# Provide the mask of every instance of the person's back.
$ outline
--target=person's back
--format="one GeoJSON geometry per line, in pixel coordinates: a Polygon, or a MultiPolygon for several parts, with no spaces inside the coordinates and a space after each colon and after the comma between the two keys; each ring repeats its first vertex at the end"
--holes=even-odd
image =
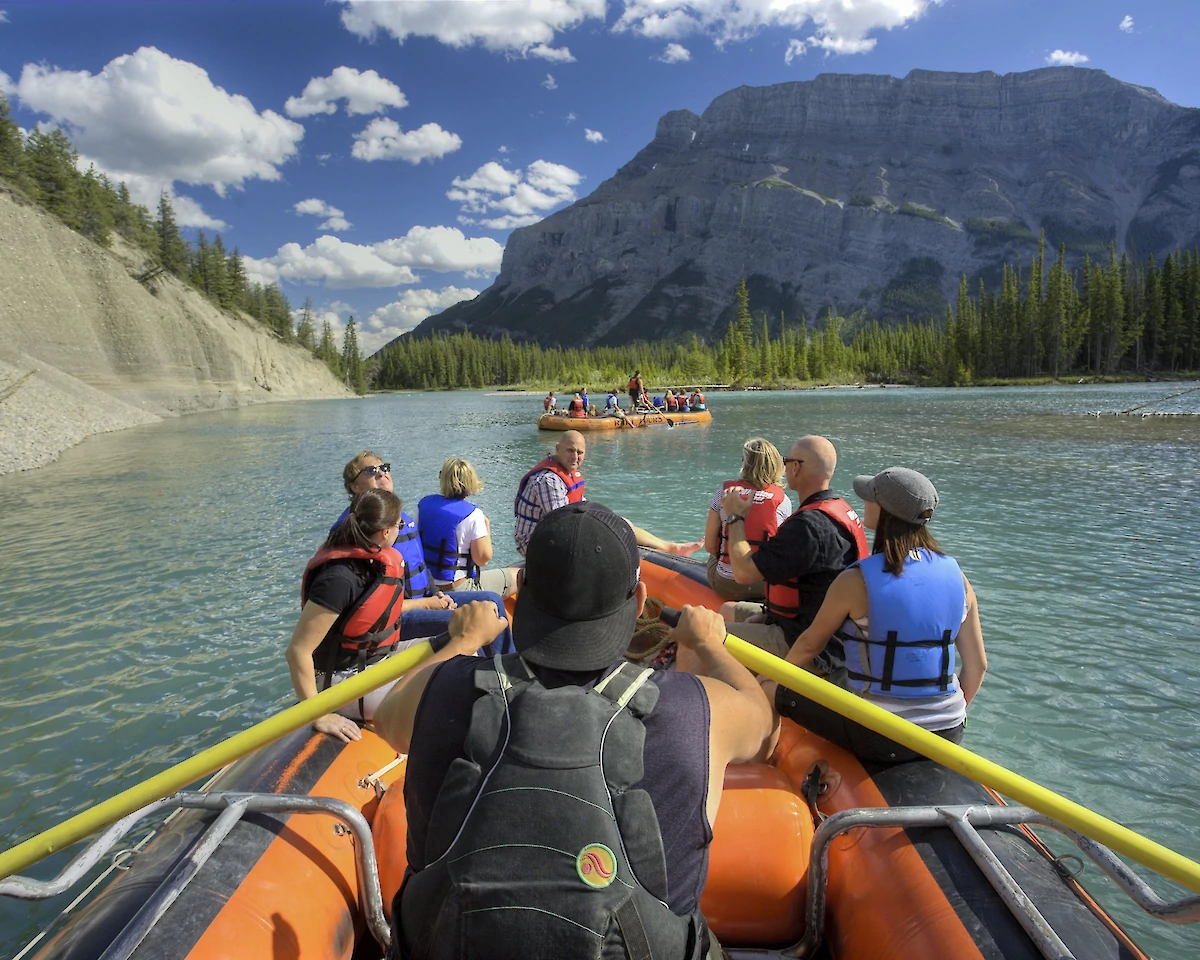
{"type": "Polygon", "coordinates": [[[579,394],[575,394],[569,404],[568,411],[570,417],[575,418],[582,418],[586,416],[586,408],[579,394]]]}
{"type": "MultiPolygon", "coordinates": [[[[405,791],[409,874],[392,910],[404,955],[444,958],[469,955],[493,958],[598,955],[602,939],[608,956],[645,956],[632,948],[638,942],[661,960],[702,957],[708,938],[698,908],[725,764],[757,755],[770,733],[770,711],[752,675],[725,651],[723,623],[710,611],[686,607],[674,638],[691,652],[705,676],[641,670],[620,662],[647,593],[637,577],[639,558],[631,527],[602,506],[588,503],[566,506],[543,518],[530,541],[525,585],[518,596],[515,624],[521,658],[503,658],[485,670],[462,655],[408,678],[377,714],[379,730],[396,749],[409,755],[405,791]],[[615,818],[598,812],[616,797],[615,818]],[[571,855],[547,854],[545,846],[571,855]]],[[[475,640],[452,624],[450,645],[439,657],[465,653],[475,640]]]]}

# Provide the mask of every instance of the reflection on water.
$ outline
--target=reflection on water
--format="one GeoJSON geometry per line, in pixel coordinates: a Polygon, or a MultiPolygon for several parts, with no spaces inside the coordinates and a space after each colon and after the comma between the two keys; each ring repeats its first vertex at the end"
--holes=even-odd
{"type": "MultiPolygon", "coordinates": [[[[516,481],[557,439],[532,428],[541,398],[461,393],[385,396],[353,401],[276,405],[189,418],[89,440],[49,468],[0,479],[0,676],[4,676],[0,708],[0,844],[6,847],[269,715],[292,697],[282,653],[298,610],[298,579],[304,563],[344,503],[339,467],[364,444],[394,463],[396,490],[410,506],[433,489],[444,457],[465,454],[488,484],[477,499],[492,519],[498,562],[513,561],[511,500],[516,481]]],[[[934,478],[943,502],[933,529],[962,564],[978,591],[991,669],[972,714],[966,745],[1197,859],[1200,855],[1200,719],[1200,666],[1191,654],[1200,625],[1196,536],[1199,418],[1097,418],[1086,413],[1124,409],[1182,388],[1136,385],[1011,390],[863,390],[715,395],[713,425],[591,436],[586,467],[589,495],[666,538],[698,539],[714,488],[739,470],[741,442],[761,434],[781,444],[808,431],[828,435],[840,449],[835,489],[848,494],[852,476],[900,463],[934,478]]],[[[1198,933],[1147,921],[1122,902],[1105,898],[1144,944],[1162,958],[1200,953],[1198,933]]],[[[70,898],[37,907],[0,901],[0,955],[9,955],[70,898]]],[[[1198,393],[1166,407],[1197,410],[1198,393]]]]}

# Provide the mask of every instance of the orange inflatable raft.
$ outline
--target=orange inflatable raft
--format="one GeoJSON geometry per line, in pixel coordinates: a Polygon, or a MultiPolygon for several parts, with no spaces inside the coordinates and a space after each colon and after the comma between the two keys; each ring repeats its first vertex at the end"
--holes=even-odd
{"type": "MultiPolygon", "coordinates": [[[[351,745],[306,730],[293,734],[227,768],[195,802],[212,808],[188,810],[165,826],[109,885],[54,929],[36,956],[44,960],[131,957],[147,960],[267,960],[362,960],[383,955],[384,919],[405,870],[404,763],[371,731],[351,745]],[[195,864],[222,816],[234,823],[198,869],[195,864]],[[248,795],[262,798],[235,817],[225,811],[248,795]],[[294,809],[319,797],[332,798],[321,810],[294,809]]],[[[708,880],[701,907],[731,958],[813,956],[847,960],[1032,960],[1047,954],[951,831],[943,827],[862,826],[842,832],[819,822],[838,814],[861,817],[930,805],[968,804],[1003,812],[987,790],[929,761],[874,768],[786,721],[780,745],[769,763],[742,765],[729,769],[710,853],[708,880]]],[[[1079,960],[1145,957],[1025,827],[1001,824],[977,830],[990,852],[1006,867],[1062,945],[1079,960]]],[[[720,603],[704,582],[702,564],[656,555],[643,561],[642,575],[652,596],[672,606],[720,603]]]]}
{"type": "Polygon", "coordinates": [[[622,416],[605,416],[571,417],[561,414],[545,414],[538,419],[538,429],[559,431],[576,430],[583,432],[616,430],[633,428],[690,426],[712,422],[712,413],[706,410],[687,413],[649,412],[628,413],[622,416]]]}

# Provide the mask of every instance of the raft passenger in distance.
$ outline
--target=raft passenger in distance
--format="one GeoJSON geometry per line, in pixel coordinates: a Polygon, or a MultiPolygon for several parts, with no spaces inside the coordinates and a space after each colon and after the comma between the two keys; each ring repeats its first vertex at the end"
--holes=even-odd
{"type": "MultiPolygon", "coordinates": [[[[947,556],[926,527],[939,502],[935,487],[925,476],[911,469],[892,467],[873,477],[859,476],[854,479],[854,492],[864,500],[865,525],[875,531],[872,555],[847,569],[833,582],[812,625],[797,640],[786,659],[804,667],[836,636],[843,645],[850,691],[957,744],[962,740],[967,708],[981,687],[987,666],[976,595],[954,558],[947,556]]],[[[917,753],[782,686],[767,684],[764,688],[780,714],[864,759],[898,764],[921,757],[917,753]]]]}
{"type": "Polygon", "coordinates": [[[761,600],[765,598],[765,585],[763,579],[748,583],[740,583],[735,579],[728,552],[728,527],[730,519],[721,506],[725,490],[735,486],[753,491],[753,499],[747,515],[734,522],[745,522],[744,536],[754,554],[760,544],[774,535],[792,513],[792,502],[781,486],[784,472],[783,458],[776,447],[764,438],[756,437],[747,440],[743,447],[742,468],[738,479],[724,482],[713,497],[707,516],[704,544],[710,556],[707,565],[707,578],[712,589],[725,600],[736,601],[761,600]]]}
{"type": "Polygon", "coordinates": [[[493,558],[490,521],[480,508],[466,498],[483,490],[483,484],[473,466],[463,458],[446,459],[439,474],[440,493],[423,497],[418,504],[418,527],[426,564],[438,589],[491,591],[507,597],[516,591],[516,567],[483,569],[493,558]]]}

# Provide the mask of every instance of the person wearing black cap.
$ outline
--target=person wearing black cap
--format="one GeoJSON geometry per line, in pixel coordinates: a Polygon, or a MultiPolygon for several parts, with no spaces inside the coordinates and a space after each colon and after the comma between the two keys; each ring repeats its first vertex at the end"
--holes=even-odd
{"type": "MultiPolygon", "coordinates": [[[[957,744],[962,739],[967,707],[982,685],[987,663],[975,593],[954,559],[946,555],[926,527],[939,502],[936,488],[925,476],[908,468],[892,467],[872,477],[856,476],[853,490],[863,499],[866,526],[876,531],[872,555],[843,572],[832,584],[812,625],[797,640],[786,659],[802,666],[819,654],[831,637],[839,637],[844,648],[849,690],[957,744]]],[[[779,713],[863,758],[886,763],[906,762],[920,755],[786,688],[766,685],[779,713]]]]}
{"type": "Polygon", "coordinates": [[[472,605],[455,614],[441,663],[406,676],[376,712],[376,724],[390,745],[409,756],[404,786],[408,873],[393,906],[394,931],[403,956],[555,958],[605,954],[687,960],[704,956],[712,942],[698,908],[726,764],[758,756],[772,730],[771,708],[754,677],[724,649],[724,623],[711,611],[686,606],[672,638],[691,652],[705,675],[639,669],[622,660],[646,596],[635,537],[628,523],[598,503],[564,505],[543,518],[532,535],[514,614],[514,638],[519,655],[502,656],[479,670],[473,647],[493,634],[494,623],[468,621],[472,605]]]}

